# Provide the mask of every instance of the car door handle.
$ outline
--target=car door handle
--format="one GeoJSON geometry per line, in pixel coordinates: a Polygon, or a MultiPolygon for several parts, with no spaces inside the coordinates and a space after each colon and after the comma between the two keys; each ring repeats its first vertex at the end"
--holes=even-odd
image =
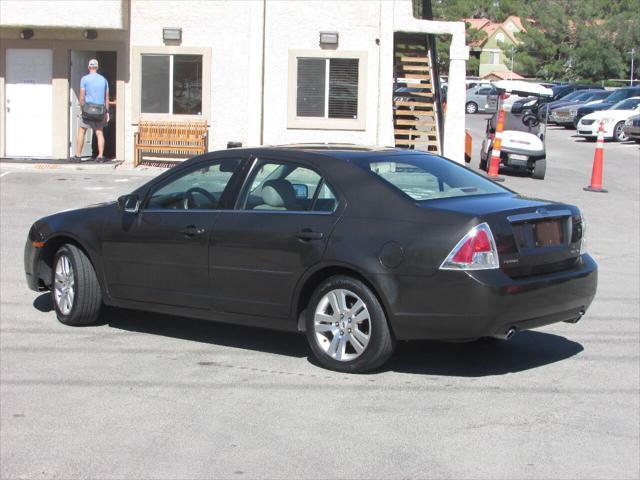
{"type": "Polygon", "coordinates": [[[319,240],[323,238],[324,234],[321,232],[312,231],[311,229],[303,229],[296,234],[296,237],[304,241],[319,240]]]}
{"type": "Polygon", "coordinates": [[[179,231],[186,236],[192,237],[193,236],[203,234],[206,230],[202,228],[198,228],[198,227],[194,225],[190,225],[179,231]]]}

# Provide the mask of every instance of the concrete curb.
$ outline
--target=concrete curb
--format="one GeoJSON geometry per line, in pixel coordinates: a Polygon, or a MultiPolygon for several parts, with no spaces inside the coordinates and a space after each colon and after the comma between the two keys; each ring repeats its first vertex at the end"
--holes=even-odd
{"type": "Polygon", "coordinates": [[[94,173],[99,173],[103,174],[114,173],[128,175],[148,175],[152,176],[157,175],[167,170],[166,168],[145,166],[135,168],[131,166],[121,163],[123,162],[102,164],[92,163],[53,163],[41,162],[43,163],[27,162],[22,163],[14,162],[0,162],[0,171],[30,171],[34,172],[43,171],[59,171],[67,173],[75,172],[94,173]]]}

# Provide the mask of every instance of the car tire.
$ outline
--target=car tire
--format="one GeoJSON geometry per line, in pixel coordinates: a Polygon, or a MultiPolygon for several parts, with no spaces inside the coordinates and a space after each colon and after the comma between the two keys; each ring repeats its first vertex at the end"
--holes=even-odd
{"type": "Polygon", "coordinates": [[[628,140],[628,136],[624,133],[623,129],[625,121],[621,121],[616,124],[614,128],[614,134],[613,132],[614,137],[617,142],[624,142],[628,140]]]}
{"type": "Polygon", "coordinates": [[[351,373],[360,373],[376,369],[384,364],[392,354],[395,346],[395,341],[389,327],[384,309],[374,292],[363,282],[352,277],[340,275],[328,278],[317,287],[310,300],[305,319],[306,336],[314,356],[323,367],[337,371],[351,373]]]}
{"type": "Polygon", "coordinates": [[[478,105],[474,102],[467,102],[465,107],[466,111],[466,113],[470,114],[474,114],[477,113],[478,109],[478,105]]]}
{"type": "Polygon", "coordinates": [[[52,300],[58,320],[65,325],[80,326],[95,323],[99,318],[102,305],[102,292],[94,269],[87,255],[75,245],[65,244],[57,252],[55,256],[52,270],[51,289],[52,300]]]}
{"type": "Polygon", "coordinates": [[[532,173],[532,178],[540,180],[542,180],[545,178],[546,170],[546,159],[542,159],[535,162],[534,169],[532,173]]]}

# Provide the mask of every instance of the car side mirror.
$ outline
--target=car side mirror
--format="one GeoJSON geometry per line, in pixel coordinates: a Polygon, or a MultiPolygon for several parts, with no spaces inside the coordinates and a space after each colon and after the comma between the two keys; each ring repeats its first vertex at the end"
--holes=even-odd
{"type": "Polygon", "coordinates": [[[307,199],[308,197],[308,186],[305,184],[292,184],[295,194],[296,199],[307,199]]]}
{"type": "Polygon", "coordinates": [[[118,210],[123,211],[127,213],[131,213],[135,214],[138,213],[140,205],[140,200],[137,194],[128,194],[122,196],[118,198],[117,202],[118,206],[118,210]]]}

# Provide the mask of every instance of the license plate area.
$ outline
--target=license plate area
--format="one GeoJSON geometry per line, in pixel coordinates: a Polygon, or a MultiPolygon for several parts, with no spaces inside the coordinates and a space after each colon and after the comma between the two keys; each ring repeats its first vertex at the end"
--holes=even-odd
{"type": "Polygon", "coordinates": [[[563,246],[567,244],[568,236],[568,227],[566,218],[551,218],[535,221],[525,222],[512,224],[515,239],[519,250],[524,251],[546,248],[563,246]]]}
{"type": "Polygon", "coordinates": [[[552,219],[541,221],[531,224],[534,234],[535,248],[561,245],[564,243],[562,223],[561,223],[560,219],[552,219]]]}
{"type": "Polygon", "coordinates": [[[526,166],[528,162],[528,156],[520,154],[509,154],[508,156],[510,165],[519,166],[526,166]]]}

